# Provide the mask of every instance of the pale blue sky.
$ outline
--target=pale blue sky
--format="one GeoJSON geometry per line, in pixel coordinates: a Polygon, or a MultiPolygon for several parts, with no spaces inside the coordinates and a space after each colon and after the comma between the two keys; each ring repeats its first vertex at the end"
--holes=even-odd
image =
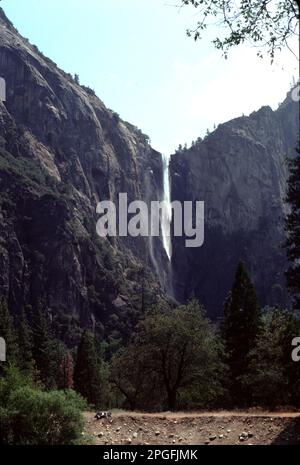
{"type": "Polygon", "coordinates": [[[194,139],[205,134],[206,129],[243,113],[247,114],[266,104],[276,108],[287,92],[293,76],[297,77],[297,59],[288,51],[283,52],[271,67],[268,59],[263,61],[256,57],[256,50],[245,47],[236,49],[230,53],[229,59],[225,61],[211,43],[216,31],[211,29],[203,41],[196,43],[185,35],[186,29],[197,22],[196,10],[190,7],[182,9],[176,8],[177,0],[2,0],[1,5],[18,30],[65,71],[79,74],[81,83],[91,86],[107,106],[119,113],[121,117],[136,125],[149,135],[155,148],[166,153],[171,153],[180,144],[189,143],[194,139]]]}

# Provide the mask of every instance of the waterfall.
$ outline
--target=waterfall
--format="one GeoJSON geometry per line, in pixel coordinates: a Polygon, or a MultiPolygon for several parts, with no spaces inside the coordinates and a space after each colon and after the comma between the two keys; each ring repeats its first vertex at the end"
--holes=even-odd
{"type": "Polygon", "coordinates": [[[162,216],[162,235],[163,245],[170,262],[171,259],[172,251],[171,236],[170,234],[172,217],[171,198],[170,188],[169,167],[169,157],[163,154],[163,187],[164,191],[163,196],[164,206],[162,216]]]}

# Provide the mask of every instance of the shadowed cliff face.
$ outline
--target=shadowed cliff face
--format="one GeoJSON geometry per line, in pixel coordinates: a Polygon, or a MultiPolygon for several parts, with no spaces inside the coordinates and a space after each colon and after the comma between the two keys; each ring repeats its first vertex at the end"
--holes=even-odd
{"type": "Polygon", "coordinates": [[[240,257],[245,260],[257,287],[262,304],[287,303],[283,272],[285,265],[285,253],[281,246],[283,239],[284,198],[287,175],[286,157],[292,154],[298,132],[298,105],[289,98],[274,112],[267,106],[247,117],[238,118],[222,125],[204,140],[190,149],[171,156],[171,200],[205,200],[205,244],[200,249],[187,249],[182,238],[172,238],[172,267],[173,283],[169,283],[171,272],[160,238],[126,238],[100,239],[96,234],[96,205],[101,200],[116,200],[120,192],[127,192],[129,201],[142,199],[149,202],[163,199],[163,164],[161,154],[152,149],[147,136],[134,126],[121,120],[117,114],[106,108],[91,89],[78,85],[72,77],[61,70],[18,33],[0,8],[0,76],[5,78],[7,86],[7,99],[0,107],[0,294],[7,296],[12,310],[17,314],[25,304],[34,307],[41,303],[47,306],[57,335],[71,344],[78,339],[79,327],[96,327],[101,334],[127,338],[144,306],[164,299],[163,289],[173,288],[180,302],[196,297],[205,304],[211,317],[221,315],[223,301],[232,284],[234,270],[240,257]]]}
{"type": "MultiPolygon", "coordinates": [[[[78,85],[71,76],[63,72],[17,32],[0,9],[0,76],[6,79],[7,93],[6,103],[0,103],[0,187],[1,191],[0,254],[0,293],[8,296],[11,308],[17,313],[26,304],[45,303],[53,315],[61,314],[62,321],[76,319],[81,326],[108,324],[111,315],[130,320],[130,314],[139,309],[139,303],[132,304],[130,295],[139,295],[142,267],[149,268],[147,282],[151,291],[158,296],[163,294],[154,270],[150,255],[149,238],[135,238],[101,239],[96,236],[96,205],[101,200],[117,200],[119,192],[127,192],[129,201],[142,199],[148,201],[161,199],[163,195],[163,170],[161,154],[152,149],[146,136],[135,127],[123,121],[94,95],[92,90],[78,85]]],[[[160,240],[155,240],[155,259],[160,266],[162,282],[167,259],[160,240]]]]}
{"type": "Polygon", "coordinates": [[[181,238],[173,238],[173,261],[174,287],[177,291],[176,297],[182,301],[194,296],[200,299],[206,306],[210,315],[215,317],[221,314],[223,301],[232,285],[235,268],[239,259],[245,260],[257,288],[261,304],[285,304],[288,300],[285,287],[284,270],[286,265],[285,252],[281,247],[284,240],[283,221],[285,210],[284,199],[287,175],[286,156],[293,156],[298,134],[298,104],[289,96],[276,112],[269,107],[264,107],[247,117],[238,118],[220,126],[211,134],[193,147],[172,156],[171,162],[172,200],[205,200],[205,243],[201,249],[186,249],[181,238]]]}

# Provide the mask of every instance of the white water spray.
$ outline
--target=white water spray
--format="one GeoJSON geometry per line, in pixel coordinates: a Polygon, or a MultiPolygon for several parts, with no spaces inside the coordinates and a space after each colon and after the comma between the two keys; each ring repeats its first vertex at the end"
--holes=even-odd
{"type": "Polygon", "coordinates": [[[169,157],[163,154],[163,179],[164,197],[163,199],[165,203],[165,208],[163,209],[162,220],[162,233],[163,245],[166,252],[169,260],[171,260],[172,250],[171,238],[170,234],[172,217],[171,198],[170,189],[169,166],[169,157]]]}

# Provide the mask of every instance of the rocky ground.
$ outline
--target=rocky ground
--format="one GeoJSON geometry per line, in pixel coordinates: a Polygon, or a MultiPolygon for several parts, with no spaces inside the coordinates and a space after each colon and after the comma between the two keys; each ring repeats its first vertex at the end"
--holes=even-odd
{"type": "Polygon", "coordinates": [[[94,413],[85,413],[86,424],[84,436],[92,436],[91,440],[94,444],[101,445],[209,445],[229,445],[294,444],[300,444],[300,413],[246,413],[238,412],[196,413],[182,413],[148,414],[119,412],[114,414],[110,420],[105,419],[98,421],[94,419],[94,413]]]}

